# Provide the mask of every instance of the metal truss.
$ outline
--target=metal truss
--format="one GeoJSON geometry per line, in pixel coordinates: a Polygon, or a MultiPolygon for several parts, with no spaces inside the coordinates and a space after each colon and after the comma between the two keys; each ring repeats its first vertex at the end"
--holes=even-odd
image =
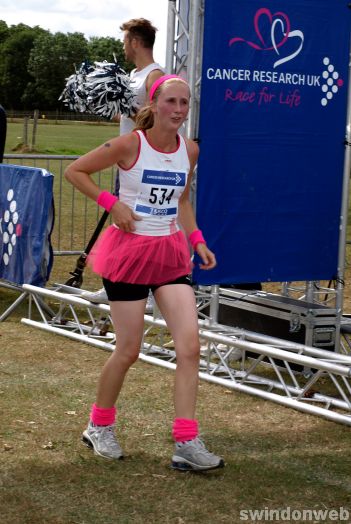
{"type": "MultiPolygon", "coordinates": [[[[351,355],[323,350],[244,330],[221,325],[209,320],[199,319],[199,334],[201,342],[201,354],[199,374],[200,378],[234,390],[257,396],[300,411],[320,416],[333,421],[351,425],[351,355]]],[[[113,332],[109,305],[93,304],[80,297],[81,290],[59,285],[54,291],[24,284],[23,289],[30,297],[28,318],[21,319],[24,324],[73,339],[106,350],[113,351],[115,347],[115,336],[113,332]],[[53,316],[48,314],[55,306],[57,310],[53,316]],[[45,299],[48,303],[47,307],[42,306],[45,299]]],[[[155,307],[153,316],[145,315],[145,330],[140,355],[142,361],[174,370],[176,366],[176,354],[166,325],[155,307]]],[[[200,311],[211,297],[205,293],[199,293],[198,301],[200,311]]]]}
{"type": "Polygon", "coordinates": [[[289,297],[296,297],[300,300],[306,300],[317,304],[326,305],[336,308],[336,303],[337,291],[335,287],[335,283],[331,280],[327,286],[322,284],[320,281],[310,281],[297,283],[285,282],[282,285],[282,295],[289,297]]]}
{"type": "Polygon", "coordinates": [[[189,44],[189,11],[190,7],[188,3],[180,0],[169,0],[168,5],[167,37],[166,56],[166,68],[167,72],[187,76],[189,44]]]}
{"type": "Polygon", "coordinates": [[[198,138],[198,130],[200,106],[200,94],[202,63],[202,52],[204,17],[204,0],[169,0],[167,28],[168,32],[166,58],[166,72],[178,74],[187,78],[192,94],[192,98],[187,125],[187,136],[194,138],[198,138]]]}

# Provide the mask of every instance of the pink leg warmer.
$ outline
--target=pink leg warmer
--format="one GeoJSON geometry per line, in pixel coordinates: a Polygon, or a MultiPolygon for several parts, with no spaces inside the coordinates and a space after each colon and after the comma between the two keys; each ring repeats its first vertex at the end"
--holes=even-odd
{"type": "Polygon", "coordinates": [[[198,436],[198,421],[194,419],[190,419],[176,418],[173,423],[172,431],[172,435],[173,439],[177,442],[184,442],[190,440],[192,440],[198,436]]]}
{"type": "Polygon", "coordinates": [[[116,407],[108,408],[100,408],[93,404],[91,410],[90,419],[95,425],[102,426],[112,425],[115,423],[116,413],[116,407]]]}

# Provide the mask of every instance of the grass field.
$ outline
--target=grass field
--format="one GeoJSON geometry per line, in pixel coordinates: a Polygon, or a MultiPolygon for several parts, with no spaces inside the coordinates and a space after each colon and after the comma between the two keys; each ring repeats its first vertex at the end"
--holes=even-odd
{"type": "MultiPolygon", "coordinates": [[[[95,348],[31,328],[20,323],[21,317],[27,313],[22,305],[0,327],[0,524],[237,524],[255,521],[247,514],[251,510],[336,510],[348,508],[350,515],[347,520],[330,517],[294,522],[351,522],[351,499],[350,428],[206,383],[200,383],[198,413],[203,436],[210,449],[224,456],[227,466],[222,470],[205,474],[180,474],[169,469],[172,446],[170,427],[173,416],[172,403],[173,372],[139,362],[132,366],[119,403],[118,434],[127,455],[124,461],[110,462],[96,457],[79,442],[95,395],[95,386],[101,367],[109,354],[95,348]]],[[[37,148],[43,153],[56,144],[60,150],[49,151],[61,154],[81,154],[112,136],[113,126],[39,123],[37,148]]],[[[51,280],[63,282],[73,268],[76,257],[56,257],[51,280]]],[[[6,151],[10,152],[19,142],[21,124],[9,123],[6,151]]],[[[16,293],[0,288],[1,309],[15,299],[16,293]]],[[[101,283],[87,270],[83,287],[96,289],[101,283]]],[[[288,522],[282,515],[273,522],[288,522]]]]}
{"type": "Polygon", "coordinates": [[[240,512],[258,509],[333,510],[350,507],[351,488],[350,458],[350,428],[294,411],[213,385],[201,383],[199,392],[198,415],[204,437],[209,447],[225,457],[226,468],[207,474],[180,474],[169,469],[172,446],[170,431],[172,416],[172,372],[138,362],[130,371],[119,404],[118,434],[127,455],[124,461],[111,462],[95,457],[79,440],[86,423],[90,405],[94,398],[96,380],[107,355],[98,349],[28,328],[14,317],[0,326],[2,343],[0,363],[1,386],[0,391],[1,426],[0,433],[0,499],[2,524],[71,524],[174,523],[233,524],[240,523],[240,512]]]}
{"type": "MultiPolygon", "coordinates": [[[[50,122],[40,120],[38,125],[35,146],[34,150],[39,153],[44,154],[75,155],[81,155],[96,147],[107,140],[119,134],[119,126],[115,124],[105,123],[67,123],[59,120],[57,124],[50,122]]],[[[23,143],[23,122],[18,121],[8,124],[5,153],[16,152],[19,144],[23,143]]],[[[33,123],[29,123],[29,144],[31,144],[33,127],[33,123]]]]}

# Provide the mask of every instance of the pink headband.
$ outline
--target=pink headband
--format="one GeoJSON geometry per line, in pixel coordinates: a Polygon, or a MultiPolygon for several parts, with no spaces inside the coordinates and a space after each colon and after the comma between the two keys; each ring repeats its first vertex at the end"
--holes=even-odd
{"type": "Polygon", "coordinates": [[[168,74],[170,75],[166,75],[162,76],[155,81],[152,85],[150,89],[149,95],[150,103],[152,100],[156,90],[158,89],[158,87],[166,81],[173,78],[183,81],[185,83],[187,83],[184,79],[179,76],[175,74],[168,74]]]}

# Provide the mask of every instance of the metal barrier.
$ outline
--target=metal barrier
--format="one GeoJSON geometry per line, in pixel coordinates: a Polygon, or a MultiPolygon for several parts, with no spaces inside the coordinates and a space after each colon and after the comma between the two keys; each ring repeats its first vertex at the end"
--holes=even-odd
{"type": "MultiPolygon", "coordinates": [[[[234,390],[254,395],[300,411],[320,416],[335,422],[351,425],[351,356],[324,350],[271,337],[237,328],[232,328],[209,321],[199,320],[199,334],[202,344],[199,374],[200,378],[234,390]]],[[[110,351],[114,351],[115,341],[109,305],[93,304],[80,297],[81,291],[61,285],[55,290],[44,289],[33,286],[23,285],[24,290],[30,297],[29,318],[21,318],[24,324],[60,335],[110,351]],[[43,299],[49,300],[47,307],[55,307],[55,315],[50,315],[43,307],[43,299]],[[40,319],[35,321],[32,316],[33,305],[40,319]]],[[[174,370],[176,366],[176,353],[169,343],[170,336],[165,322],[154,307],[154,316],[145,315],[144,338],[139,359],[146,362],[174,370]]]]}
{"type": "MultiPolygon", "coordinates": [[[[64,179],[64,173],[66,166],[79,156],[72,155],[15,154],[4,154],[4,162],[13,164],[44,168],[54,175],[54,188],[55,222],[52,238],[52,244],[55,255],[68,255],[79,254],[83,251],[91,236],[102,214],[101,209],[92,201],[80,193],[64,179]]],[[[95,174],[94,179],[100,187],[110,191],[114,190],[115,168],[95,174]]]]}
{"type": "MultiPolygon", "coordinates": [[[[41,120],[51,120],[55,122],[60,121],[91,122],[98,122],[102,124],[106,123],[107,120],[98,116],[98,115],[82,113],[77,113],[73,111],[64,111],[57,110],[53,111],[39,111],[39,116],[41,120]]],[[[29,119],[34,117],[34,111],[22,110],[17,110],[7,109],[7,119],[10,123],[16,120],[23,121],[24,117],[29,119]]]]}

